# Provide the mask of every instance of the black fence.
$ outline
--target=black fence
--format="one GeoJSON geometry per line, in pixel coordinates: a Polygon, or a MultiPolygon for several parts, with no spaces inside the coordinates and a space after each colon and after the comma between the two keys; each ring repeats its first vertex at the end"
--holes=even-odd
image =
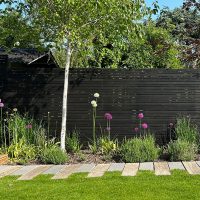
{"type": "MultiPolygon", "coordinates": [[[[101,95],[98,100],[97,115],[97,133],[101,134],[106,126],[106,121],[104,118],[104,112],[110,112],[113,116],[111,123],[111,135],[120,139],[131,137],[135,135],[134,128],[138,126],[137,113],[143,112],[145,117],[143,121],[148,123],[150,130],[154,133],[159,144],[166,143],[168,126],[170,122],[175,123],[176,116],[183,115],[189,115],[196,124],[200,125],[200,70],[174,70],[156,69],[134,70],[112,70],[104,69],[100,70],[90,69],[71,69],[70,73],[68,101],[68,118],[67,122],[68,130],[71,131],[76,127],[80,132],[82,141],[87,141],[92,135],[92,107],[90,103],[93,99],[93,95],[96,91],[101,95]]],[[[6,70],[1,67],[0,80],[0,97],[5,103],[7,107],[12,108],[16,107],[22,112],[27,111],[33,115],[37,119],[47,119],[47,113],[50,112],[51,120],[50,122],[52,135],[59,135],[61,123],[62,98],[64,78],[64,71],[60,69],[36,68],[28,68],[6,70]]]]}

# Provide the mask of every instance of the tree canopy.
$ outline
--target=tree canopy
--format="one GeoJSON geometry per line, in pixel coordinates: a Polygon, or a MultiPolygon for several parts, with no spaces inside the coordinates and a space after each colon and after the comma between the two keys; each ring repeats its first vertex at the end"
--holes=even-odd
{"type": "Polygon", "coordinates": [[[166,8],[162,10],[161,11],[160,17],[157,19],[156,24],[159,27],[161,27],[169,31],[178,44],[182,47],[181,52],[182,55],[181,58],[186,67],[196,68],[200,67],[200,4],[198,1],[194,0],[189,0],[185,1],[182,7],[174,9],[175,10],[170,10],[166,8]]]}
{"type": "Polygon", "coordinates": [[[66,49],[65,77],[63,95],[62,117],[61,140],[61,149],[64,150],[65,148],[66,123],[67,117],[67,105],[68,83],[69,69],[73,62],[71,62],[78,52],[81,52],[80,56],[87,59],[92,57],[94,50],[93,45],[96,38],[100,39],[102,43],[106,43],[108,39],[112,41],[112,45],[123,47],[127,39],[133,35],[137,31],[139,36],[140,34],[141,23],[138,21],[144,18],[143,17],[152,11],[146,7],[144,0],[97,0],[89,0],[85,1],[75,0],[26,0],[21,4],[16,2],[15,6],[29,22],[31,24],[40,29],[41,33],[40,34],[44,37],[46,42],[60,47],[66,49]]]}
{"type": "Polygon", "coordinates": [[[54,54],[63,68],[66,62],[66,45],[69,40],[73,50],[70,67],[87,67],[110,68],[181,68],[183,67],[196,68],[200,67],[200,13],[199,15],[200,3],[196,0],[185,0],[182,7],[171,10],[165,8],[160,12],[160,16],[153,23],[147,19],[145,23],[143,20],[145,16],[155,13],[158,9],[157,3],[153,5],[156,6],[152,10],[146,6],[143,0],[133,1],[130,0],[118,1],[113,0],[109,1],[87,1],[83,2],[79,0],[67,0],[63,1],[57,0],[37,0],[26,0],[22,1],[12,0],[3,0],[7,8],[1,11],[0,22],[1,27],[0,36],[0,47],[13,48],[13,47],[28,48],[35,48],[42,51],[53,47],[54,54]]]}
{"type": "Polygon", "coordinates": [[[23,17],[23,14],[17,10],[11,7],[9,7],[5,10],[1,10],[0,17],[0,47],[5,49],[20,48],[35,48],[41,51],[42,51],[48,48],[47,46],[42,39],[40,30],[35,27],[30,23],[29,23],[27,19],[23,17]]]}

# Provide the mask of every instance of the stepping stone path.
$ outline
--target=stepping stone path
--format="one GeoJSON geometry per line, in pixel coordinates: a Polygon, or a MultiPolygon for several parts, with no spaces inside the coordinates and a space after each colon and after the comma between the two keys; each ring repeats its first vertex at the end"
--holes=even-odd
{"type": "Polygon", "coordinates": [[[139,163],[126,163],[124,169],[122,173],[122,176],[135,176],[137,173],[139,167],[139,163]]]}
{"type": "Polygon", "coordinates": [[[116,171],[121,172],[121,176],[134,176],[137,174],[138,170],[142,170],[155,171],[155,175],[171,175],[170,171],[175,169],[182,170],[186,170],[190,174],[194,175],[196,174],[200,174],[200,161],[193,161],[191,162],[159,162],[129,163],[119,163],[103,164],[99,164],[95,165],[94,163],[88,164],[61,165],[34,165],[24,166],[0,165],[0,178],[11,175],[15,175],[20,176],[17,180],[30,180],[39,175],[44,174],[51,174],[53,175],[52,179],[63,179],[67,178],[74,173],[88,173],[88,178],[95,177],[99,177],[103,176],[105,172],[112,172],[116,171]]]}
{"type": "Polygon", "coordinates": [[[51,174],[55,175],[56,174],[60,171],[66,166],[64,165],[55,165],[51,167],[42,173],[43,174],[51,174]]]}
{"type": "Polygon", "coordinates": [[[88,175],[88,177],[99,177],[103,176],[105,172],[109,169],[110,165],[111,164],[98,164],[88,175]]]}
{"type": "Polygon", "coordinates": [[[194,161],[192,162],[183,162],[183,164],[190,175],[191,174],[200,174],[200,168],[198,164],[194,161]]]}
{"type": "Polygon", "coordinates": [[[182,163],[183,162],[168,162],[170,170],[185,170],[185,168],[182,163]]]}
{"type": "Polygon", "coordinates": [[[36,165],[30,165],[28,166],[24,166],[21,168],[13,172],[11,175],[22,175],[27,173],[31,171],[37,167],[36,165]]]}
{"type": "Polygon", "coordinates": [[[197,165],[200,166],[200,161],[196,161],[197,165]]]}
{"type": "Polygon", "coordinates": [[[19,166],[7,166],[6,168],[2,169],[1,168],[0,174],[0,178],[4,177],[5,176],[11,175],[12,173],[20,169],[21,168],[23,167],[19,166]]]}
{"type": "Polygon", "coordinates": [[[88,171],[88,173],[92,171],[94,169],[95,165],[96,164],[82,164],[76,171],[76,173],[87,173],[88,171]]]}
{"type": "Polygon", "coordinates": [[[24,174],[20,177],[19,176],[18,180],[30,180],[39,175],[43,172],[47,170],[50,166],[46,165],[40,165],[42,166],[38,166],[34,169],[24,174]]]}
{"type": "Polygon", "coordinates": [[[153,171],[154,169],[154,167],[153,162],[143,162],[145,163],[140,163],[139,170],[146,170],[153,171]]]}
{"type": "Polygon", "coordinates": [[[124,169],[125,163],[112,163],[109,168],[108,170],[109,172],[118,171],[122,171],[124,169]]]}
{"type": "Polygon", "coordinates": [[[65,166],[58,172],[51,178],[53,179],[64,179],[66,178],[76,171],[80,166],[79,164],[75,165],[67,165],[65,166]]]}
{"type": "Polygon", "coordinates": [[[171,174],[169,168],[168,163],[166,162],[155,162],[154,164],[155,170],[155,174],[158,175],[170,175],[171,174]]]}

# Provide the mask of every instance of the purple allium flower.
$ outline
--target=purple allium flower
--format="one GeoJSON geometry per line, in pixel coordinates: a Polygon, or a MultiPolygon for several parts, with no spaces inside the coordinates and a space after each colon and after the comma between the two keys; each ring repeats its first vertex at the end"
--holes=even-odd
{"type": "Polygon", "coordinates": [[[139,120],[140,119],[144,118],[144,114],[143,113],[139,113],[138,116],[139,120]]]}
{"type": "Polygon", "coordinates": [[[107,127],[106,130],[109,131],[112,129],[109,127],[107,127]]]}
{"type": "Polygon", "coordinates": [[[148,128],[148,124],[147,123],[143,123],[142,126],[143,129],[147,129],[148,128]]]}
{"type": "Polygon", "coordinates": [[[27,129],[31,129],[32,127],[31,123],[30,125],[29,123],[26,127],[27,129]]]}
{"type": "Polygon", "coordinates": [[[139,128],[137,127],[135,127],[134,130],[136,132],[138,132],[139,128]]]}
{"type": "Polygon", "coordinates": [[[3,108],[4,107],[4,103],[0,102],[0,108],[3,108]]]}
{"type": "Polygon", "coordinates": [[[109,113],[105,113],[104,117],[106,118],[104,119],[111,120],[112,120],[112,115],[109,113]]]}

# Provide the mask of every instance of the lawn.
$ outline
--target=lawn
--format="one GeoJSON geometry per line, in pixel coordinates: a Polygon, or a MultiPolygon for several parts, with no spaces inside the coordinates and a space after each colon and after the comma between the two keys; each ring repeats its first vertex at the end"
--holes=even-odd
{"type": "Polygon", "coordinates": [[[102,178],[86,178],[86,174],[79,174],[73,175],[67,179],[63,180],[51,180],[49,175],[40,176],[31,181],[17,181],[17,177],[6,177],[0,180],[0,199],[5,200],[10,199],[15,200],[20,199],[35,200],[39,199],[43,200],[47,199],[50,200],[54,199],[57,200],[70,199],[68,200],[76,199],[91,200],[99,199],[105,200],[120,199],[149,200],[182,199],[193,199],[191,200],[200,199],[200,175],[190,175],[185,172],[179,171],[174,171],[171,176],[156,176],[152,173],[148,172],[139,172],[136,177],[123,177],[118,173],[106,173],[102,178]]]}

